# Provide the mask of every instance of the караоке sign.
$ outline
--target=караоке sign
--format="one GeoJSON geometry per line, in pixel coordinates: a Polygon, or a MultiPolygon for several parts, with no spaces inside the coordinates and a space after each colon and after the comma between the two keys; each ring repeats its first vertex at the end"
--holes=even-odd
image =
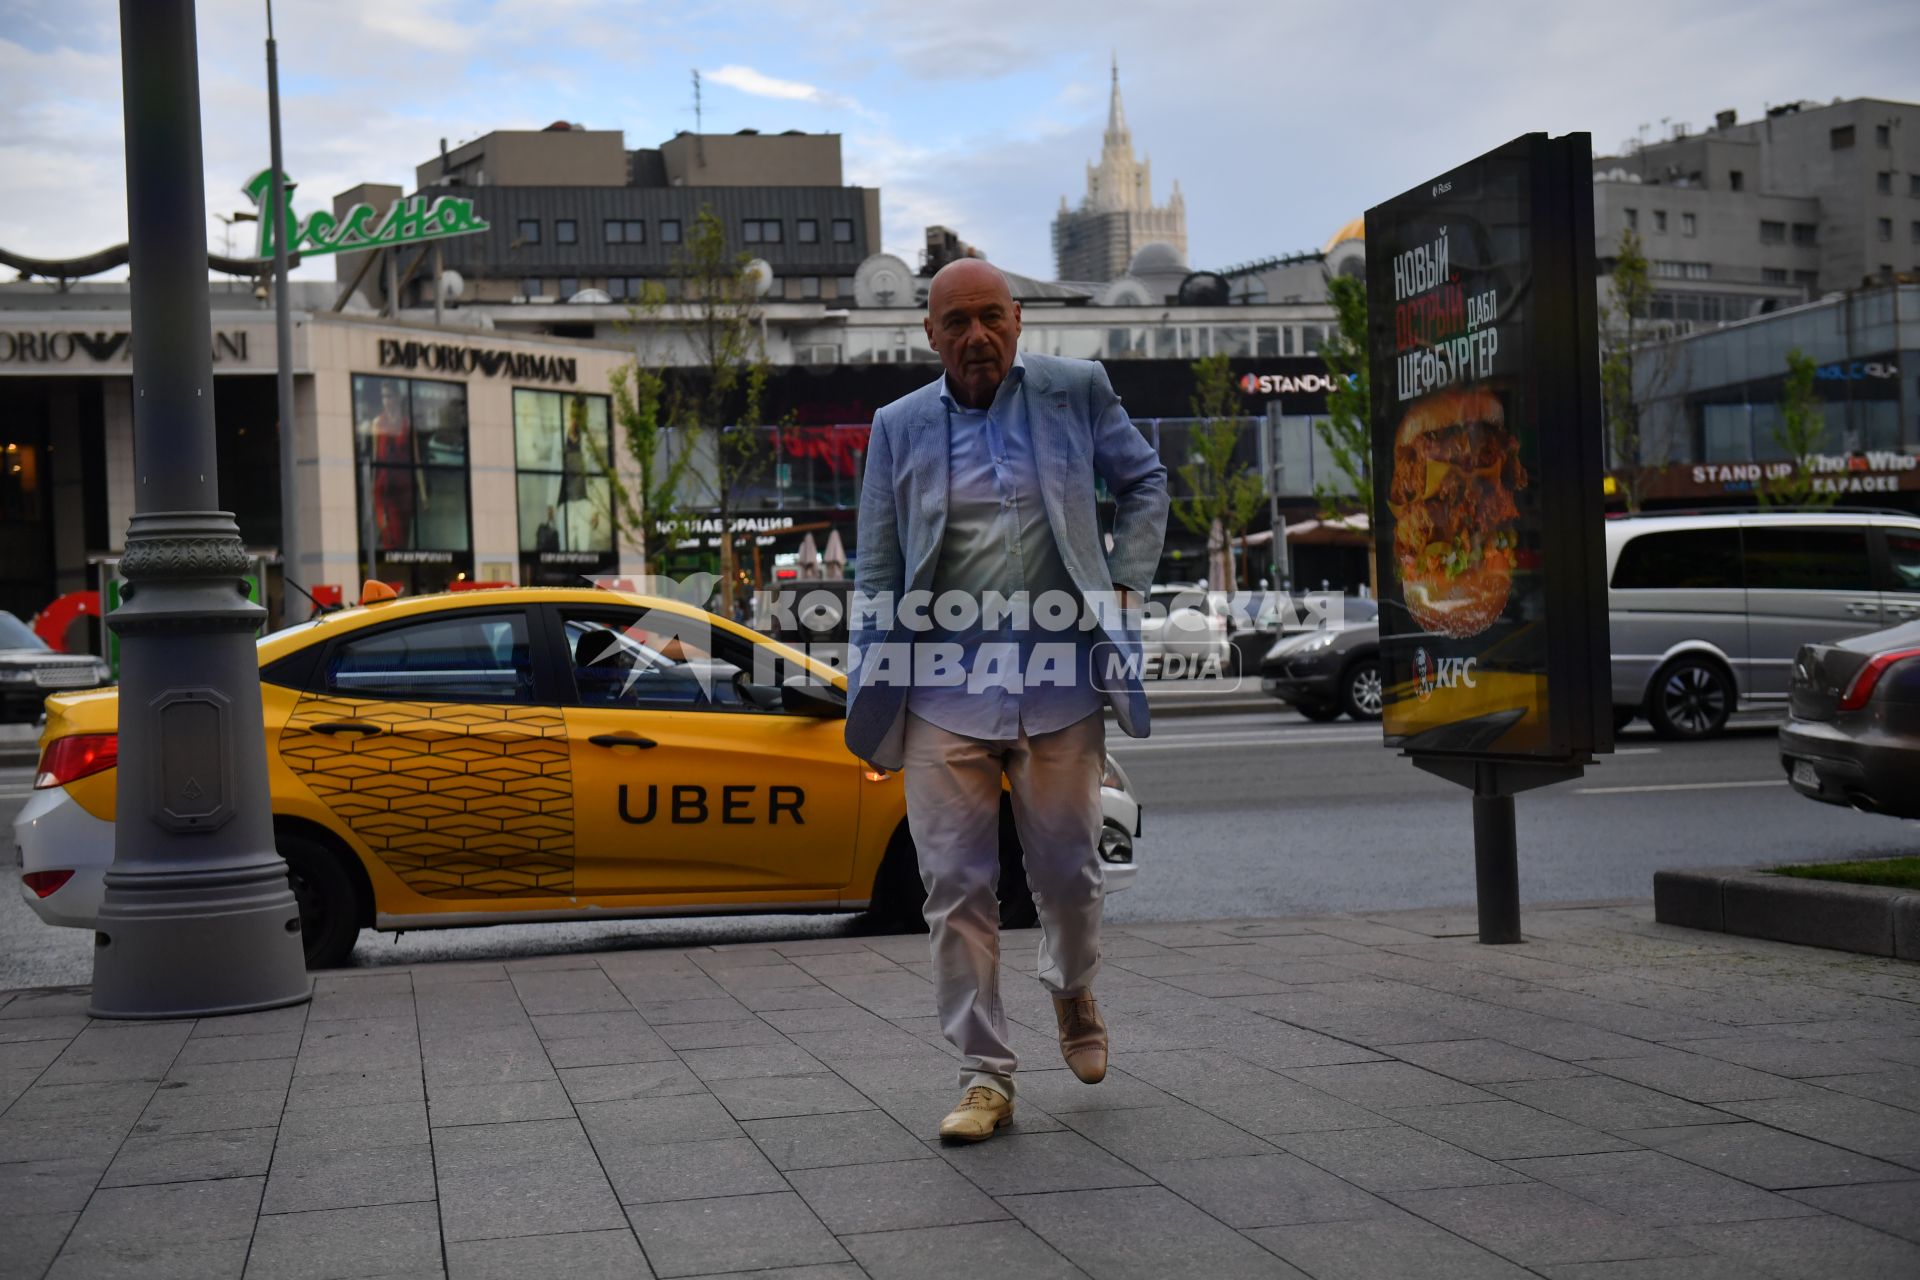
{"type": "Polygon", "coordinates": [[[1594,311],[1590,145],[1585,134],[1551,140],[1537,133],[1517,140],[1367,212],[1371,401],[1386,737],[1389,743],[1416,752],[1573,760],[1612,746],[1607,698],[1597,351],[1594,311]]]}

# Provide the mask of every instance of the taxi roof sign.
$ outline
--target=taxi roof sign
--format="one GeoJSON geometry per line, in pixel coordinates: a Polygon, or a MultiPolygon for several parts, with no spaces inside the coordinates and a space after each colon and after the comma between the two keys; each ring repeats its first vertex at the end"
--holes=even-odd
{"type": "Polygon", "coordinates": [[[389,602],[398,598],[399,592],[391,584],[374,579],[368,579],[363,584],[360,603],[363,607],[389,602]]]}

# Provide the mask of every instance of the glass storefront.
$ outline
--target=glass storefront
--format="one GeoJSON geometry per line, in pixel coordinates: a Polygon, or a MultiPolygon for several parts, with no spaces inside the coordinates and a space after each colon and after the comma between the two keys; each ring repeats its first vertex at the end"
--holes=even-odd
{"type": "Polygon", "coordinates": [[[352,379],[362,556],[372,554],[376,575],[411,594],[442,590],[459,575],[472,573],[468,462],[468,424],[466,387],[457,383],[355,374],[352,379]]]}
{"type": "Polygon", "coordinates": [[[613,457],[609,398],[604,396],[516,388],[513,395],[519,543],[523,585],[579,585],[582,576],[613,572],[617,566],[611,486],[604,469],[613,457]]]}

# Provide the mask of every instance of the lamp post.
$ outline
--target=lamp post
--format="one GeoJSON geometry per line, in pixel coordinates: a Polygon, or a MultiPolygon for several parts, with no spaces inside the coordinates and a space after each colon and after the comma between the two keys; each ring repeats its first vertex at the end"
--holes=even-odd
{"type": "Polygon", "coordinates": [[[122,562],[123,602],[107,619],[122,641],[115,853],[97,920],[91,1013],[99,1017],[174,1018],[265,1009],[309,999],[296,904],[275,846],[267,786],[263,719],[253,635],[265,616],[242,582],[249,563],[232,514],[218,509],[204,191],[193,0],[121,0],[131,285],[136,498],[122,562]]]}
{"type": "MultiPolygon", "coordinates": [[[[272,171],[269,212],[273,220],[273,258],[276,335],[276,374],[280,460],[280,540],[283,584],[304,575],[299,559],[296,433],[291,351],[292,343],[288,273],[289,242],[294,232],[287,209],[288,190],[283,169],[277,67],[277,48],[273,33],[271,0],[266,1],[267,36],[266,51],[270,137],[270,163],[272,171]]],[[[283,587],[282,618],[286,617],[288,595],[283,587]]]]}

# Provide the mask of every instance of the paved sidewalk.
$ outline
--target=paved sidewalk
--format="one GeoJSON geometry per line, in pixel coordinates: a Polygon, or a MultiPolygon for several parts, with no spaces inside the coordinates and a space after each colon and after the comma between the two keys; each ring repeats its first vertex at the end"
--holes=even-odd
{"type": "Polygon", "coordinates": [[[1099,991],[1114,1033],[1114,1071],[1101,1087],[1080,1086],[1060,1065],[1028,934],[1010,938],[1005,996],[1026,1065],[1015,1128],[981,1147],[945,1148],[927,1140],[956,1093],[953,1063],[934,1026],[923,938],[842,939],[688,951],[639,951],[322,975],[312,1006],[222,1020],[152,1024],[88,1022],[81,991],[0,995],[0,1273],[10,1276],[534,1276],[989,1277],[1517,1277],[1913,1277],[1920,1274],[1920,967],[1663,927],[1634,905],[1529,911],[1527,945],[1481,948],[1465,912],[1111,928],[1099,991]]]}

